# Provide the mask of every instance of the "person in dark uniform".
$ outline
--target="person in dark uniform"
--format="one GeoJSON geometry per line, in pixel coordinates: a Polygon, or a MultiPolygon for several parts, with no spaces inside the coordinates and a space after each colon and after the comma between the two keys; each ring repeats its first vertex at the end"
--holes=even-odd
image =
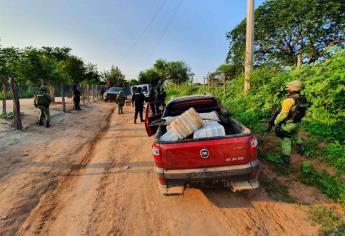
{"type": "Polygon", "coordinates": [[[73,93],[73,97],[74,109],[77,110],[81,110],[80,105],[80,99],[81,93],[78,89],[77,85],[73,85],[73,89],[72,87],[73,93]]]}
{"type": "Polygon", "coordinates": [[[156,90],[155,99],[155,110],[158,115],[160,112],[160,108],[162,104],[162,101],[161,90],[160,86],[157,86],[156,90]]]}
{"type": "Polygon", "coordinates": [[[149,102],[152,113],[154,115],[156,114],[155,105],[155,91],[152,87],[149,94],[149,102]]]}
{"type": "Polygon", "coordinates": [[[134,121],[135,125],[137,123],[136,121],[139,113],[141,122],[144,122],[143,115],[143,108],[145,100],[145,97],[143,93],[142,94],[142,90],[139,86],[134,94],[132,100],[133,103],[134,101],[135,111],[134,121]]]}

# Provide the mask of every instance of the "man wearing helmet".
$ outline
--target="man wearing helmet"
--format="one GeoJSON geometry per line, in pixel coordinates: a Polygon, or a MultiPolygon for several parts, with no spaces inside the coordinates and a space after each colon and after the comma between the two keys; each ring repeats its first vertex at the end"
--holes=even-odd
{"type": "Polygon", "coordinates": [[[47,128],[50,127],[49,106],[52,100],[47,86],[43,85],[42,85],[39,90],[39,92],[35,95],[34,100],[34,106],[40,110],[40,114],[38,123],[40,126],[43,125],[43,120],[45,120],[45,124],[47,128]]]}
{"type": "Polygon", "coordinates": [[[299,93],[304,89],[304,85],[302,81],[296,80],[288,83],[287,84],[288,97],[282,101],[281,105],[276,112],[272,117],[269,125],[266,132],[270,131],[275,124],[275,132],[278,137],[282,139],[281,144],[281,158],[284,164],[290,164],[290,160],[292,145],[292,140],[293,138],[297,145],[297,151],[302,155],[304,151],[302,144],[302,138],[298,134],[299,124],[304,116],[309,105],[305,97],[299,93]]]}

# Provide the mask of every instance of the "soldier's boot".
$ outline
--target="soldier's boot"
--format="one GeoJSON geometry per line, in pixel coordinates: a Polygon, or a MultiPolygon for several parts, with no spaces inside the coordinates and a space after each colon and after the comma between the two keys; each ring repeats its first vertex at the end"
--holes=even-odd
{"type": "Polygon", "coordinates": [[[46,121],[46,127],[49,128],[50,126],[50,122],[48,121],[46,121]]]}
{"type": "Polygon", "coordinates": [[[305,151],[305,149],[303,145],[301,144],[297,144],[296,147],[297,153],[301,155],[304,155],[305,151]]]}

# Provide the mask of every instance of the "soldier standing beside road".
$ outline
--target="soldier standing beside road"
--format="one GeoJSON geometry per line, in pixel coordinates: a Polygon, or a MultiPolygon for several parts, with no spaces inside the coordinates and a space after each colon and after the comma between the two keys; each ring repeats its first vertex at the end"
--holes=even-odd
{"type": "Polygon", "coordinates": [[[281,144],[281,158],[284,164],[288,165],[290,164],[290,160],[292,145],[292,138],[297,143],[297,149],[298,153],[303,155],[304,149],[302,145],[303,141],[301,137],[298,134],[299,124],[304,116],[309,105],[305,97],[300,94],[301,90],[303,90],[304,86],[303,82],[296,80],[288,83],[287,86],[288,93],[288,98],[284,99],[281,105],[271,119],[269,125],[266,130],[266,133],[270,131],[275,124],[275,132],[278,137],[282,139],[281,144]]]}
{"type": "Polygon", "coordinates": [[[48,89],[46,85],[43,84],[40,88],[38,93],[35,95],[34,100],[34,106],[40,110],[40,114],[39,118],[38,125],[43,125],[43,120],[45,120],[45,125],[47,128],[50,127],[50,123],[49,106],[52,100],[48,89]]]}
{"type": "Polygon", "coordinates": [[[77,85],[73,85],[73,97],[74,109],[77,110],[81,110],[80,105],[80,98],[81,94],[77,87],[77,85]]]}
{"type": "Polygon", "coordinates": [[[133,94],[132,103],[134,102],[135,110],[134,122],[135,124],[138,122],[136,122],[138,114],[140,114],[140,118],[141,122],[144,122],[143,115],[143,108],[145,100],[145,96],[142,92],[142,90],[139,86],[139,88],[137,88],[135,93],[133,94]]]}
{"type": "Polygon", "coordinates": [[[116,98],[116,102],[118,105],[118,114],[123,114],[123,107],[125,103],[125,97],[122,90],[121,92],[120,90],[119,96],[118,94],[116,98]]]}
{"type": "Polygon", "coordinates": [[[149,104],[153,115],[157,114],[156,113],[155,108],[155,91],[152,87],[149,94],[149,104]]]}

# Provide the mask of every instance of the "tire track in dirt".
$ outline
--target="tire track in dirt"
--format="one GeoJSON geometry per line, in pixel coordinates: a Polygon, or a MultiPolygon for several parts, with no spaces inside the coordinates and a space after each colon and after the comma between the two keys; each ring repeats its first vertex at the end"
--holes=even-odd
{"type": "Polygon", "coordinates": [[[74,180],[87,165],[90,161],[94,155],[94,150],[96,145],[109,128],[111,121],[111,117],[113,114],[115,109],[113,107],[106,119],[106,124],[98,133],[93,139],[81,146],[76,149],[80,151],[85,148],[86,149],[86,153],[78,165],[72,165],[72,166],[68,174],[60,181],[56,180],[52,181],[49,185],[47,190],[40,199],[38,204],[28,217],[26,221],[21,227],[18,232],[19,235],[25,234],[25,232],[30,230],[30,228],[34,227],[33,234],[38,236],[47,223],[55,220],[55,217],[58,213],[58,195],[62,193],[65,189],[69,187],[74,180]],[[29,219],[34,218],[33,222],[29,219]]]}

